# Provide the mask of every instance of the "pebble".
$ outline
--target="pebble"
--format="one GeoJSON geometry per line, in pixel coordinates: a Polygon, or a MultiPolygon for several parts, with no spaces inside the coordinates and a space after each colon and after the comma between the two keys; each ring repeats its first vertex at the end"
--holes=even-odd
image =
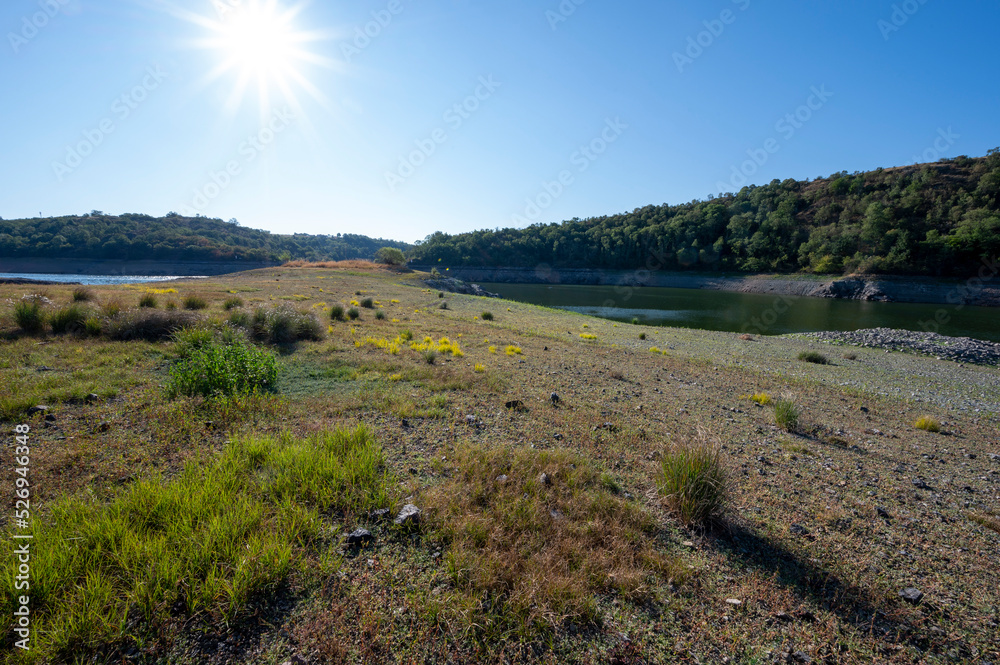
{"type": "Polygon", "coordinates": [[[374,541],[374,537],[368,530],[362,529],[358,529],[348,535],[346,541],[346,545],[353,547],[359,547],[370,543],[374,541]]]}
{"type": "Polygon", "coordinates": [[[1000,344],[966,337],[950,337],[930,332],[923,332],[883,328],[874,328],[850,332],[830,331],[800,334],[796,336],[871,348],[880,348],[889,351],[908,351],[962,363],[970,363],[995,366],[1000,364],[1000,344]]]}
{"type": "Polygon", "coordinates": [[[903,600],[912,604],[916,604],[920,602],[924,595],[920,590],[911,587],[902,589],[898,594],[903,600]]]}
{"type": "Polygon", "coordinates": [[[419,523],[421,512],[419,508],[412,504],[408,504],[403,507],[394,520],[394,524],[402,526],[405,525],[411,525],[419,523]]]}

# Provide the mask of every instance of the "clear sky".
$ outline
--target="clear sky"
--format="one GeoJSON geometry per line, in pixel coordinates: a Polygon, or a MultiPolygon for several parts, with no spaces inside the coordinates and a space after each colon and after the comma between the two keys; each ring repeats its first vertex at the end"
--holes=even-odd
{"type": "Polygon", "coordinates": [[[10,218],[90,212],[199,213],[281,233],[360,233],[414,242],[437,230],[452,232],[597,216],[660,203],[680,203],[776,178],[809,178],[965,154],[975,157],[1000,144],[1000,51],[995,40],[1000,8],[995,2],[927,0],[843,0],[839,2],[531,0],[352,0],[348,2],[275,0],[6,0],[1,5],[0,216],[10,218]]]}

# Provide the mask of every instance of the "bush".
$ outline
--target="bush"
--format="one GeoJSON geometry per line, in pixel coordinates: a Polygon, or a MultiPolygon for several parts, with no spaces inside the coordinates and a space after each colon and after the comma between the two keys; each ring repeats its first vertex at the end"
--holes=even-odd
{"type": "Polygon", "coordinates": [[[830,364],[829,358],[817,352],[803,352],[798,355],[798,359],[801,361],[824,365],[830,364]]]}
{"type": "Polygon", "coordinates": [[[158,304],[157,300],[154,294],[150,293],[146,293],[140,298],[139,305],[140,308],[156,308],[158,304]]]}
{"type": "Polygon", "coordinates": [[[93,293],[88,289],[81,287],[79,287],[73,290],[72,297],[73,302],[87,302],[93,299],[93,293]]]}
{"type": "Polygon", "coordinates": [[[434,364],[436,358],[437,352],[433,349],[427,349],[423,355],[424,359],[427,364],[434,364]]]}
{"type": "Polygon", "coordinates": [[[223,306],[226,311],[230,311],[234,309],[239,308],[244,306],[244,302],[241,298],[237,297],[231,297],[225,301],[223,306]]]}
{"type": "Polygon", "coordinates": [[[641,340],[646,340],[647,337],[645,333],[640,333],[639,338],[641,340]]]}
{"type": "Polygon", "coordinates": [[[376,252],[376,260],[381,263],[394,266],[404,265],[405,261],[405,255],[401,249],[390,247],[383,247],[376,252]]]}
{"type": "Polygon", "coordinates": [[[189,358],[196,352],[210,345],[214,342],[215,338],[213,331],[206,327],[194,327],[180,330],[173,334],[173,339],[175,346],[175,351],[180,359],[189,358]]]}
{"type": "MultiPolygon", "coordinates": [[[[171,380],[167,390],[171,398],[180,395],[209,397],[230,396],[275,390],[277,378],[277,363],[274,355],[249,343],[223,344],[210,339],[207,343],[188,348],[190,355],[176,364],[170,371],[171,380]]],[[[188,337],[197,341],[200,335],[194,334],[188,337]]]]}
{"type": "Polygon", "coordinates": [[[190,310],[200,310],[208,308],[208,302],[202,297],[194,295],[189,295],[184,300],[184,308],[190,310]]]}
{"type": "Polygon", "coordinates": [[[361,302],[361,307],[368,309],[374,309],[374,302],[373,298],[367,297],[369,298],[364,298],[361,302]]]}
{"type": "Polygon", "coordinates": [[[39,333],[43,330],[46,319],[46,315],[42,307],[42,302],[38,299],[22,299],[15,304],[14,314],[17,325],[25,332],[31,334],[39,333]]]}
{"type": "Polygon", "coordinates": [[[483,321],[492,321],[494,320],[494,316],[492,312],[488,311],[485,311],[480,314],[483,321]]]}
{"type": "Polygon", "coordinates": [[[684,525],[705,525],[722,517],[728,493],[726,474],[721,458],[721,451],[717,445],[702,438],[696,441],[681,444],[665,455],[662,460],[659,487],[666,503],[684,525]]]}
{"type": "Polygon", "coordinates": [[[798,408],[793,401],[784,399],[776,401],[774,404],[776,424],[781,428],[787,431],[793,431],[798,425],[800,413],[798,408]]]}
{"type": "Polygon", "coordinates": [[[384,320],[386,317],[385,312],[382,310],[377,310],[375,313],[375,318],[378,320],[384,320]]]}
{"type": "Polygon", "coordinates": [[[119,341],[143,340],[150,341],[161,341],[169,339],[178,331],[184,328],[193,326],[201,319],[193,313],[179,310],[173,311],[160,311],[146,308],[126,311],[108,321],[106,331],[109,338],[119,341]]]}
{"type": "Polygon", "coordinates": [[[941,426],[938,420],[930,416],[922,416],[915,422],[914,426],[918,429],[934,433],[939,433],[941,430],[941,426]]]}
{"type": "Polygon", "coordinates": [[[54,334],[63,334],[71,332],[83,332],[85,328],[85,323],[87,319],[87,312],[83,307],[77,304],[73,304],[62,309],[55,313],[52,317],[50,323],[54,334]]]}
{"type": "Polygon", "coordinates": [[[330,314],[331,320],[336,321],[343,321],[345,313],[344,307],[341,305],[333,305],[330,310],[330,314]]]}
{"type": "Polygon", "coordinates": [[[438,296],[437,296],[440,300],[440,298],[444,298],[445,296],[444,292],[438,292],[438,296]]]}
{"type": "Polygon", "coordinates": [[[175,301],[171,300],[166,303],[165,308],[167,310],[174,310],[178,309],[177,303],[175,301]]]}
{"type": "Polygon", "coordinates": [[[353,321],[358,319],[360,316],[360,312],[357,308],[353,307],[347,311],[349,319],[353,321]]]}
{"type": "Polygon", "coordinates": [[[637,325],[641,322],[640,321],[638,317],[633,317],[631,321],[631,322],[633,325],[637,325]]]}
{"type": "Polygon", "coordinates": [[[243,311],[231,313],[229,320],[231,325],[245,330],[250,338],[258,342],[274,344],[286,344],[304,340],[319,340],[323,338],[323,327],[313,314],[298,311],[287,304],[273,309],[256,308],[251,316],[243,311]]]}

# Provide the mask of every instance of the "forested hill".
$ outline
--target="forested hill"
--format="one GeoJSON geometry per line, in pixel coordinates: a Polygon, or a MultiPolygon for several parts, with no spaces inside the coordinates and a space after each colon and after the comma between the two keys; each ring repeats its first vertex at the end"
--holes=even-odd
{"type": "Polygon", "coordinates": [[[651,205],[625,214],[494,231],[487,230],[455,235],[433,234],[410,252],[418,264],[531,267],[541,264],[562,267],[621,269],[718,270],[760,272],[864,273],[966,276],[977,272],[981,260],[1000,257],[1000,152],[994,149],[984,158],[960,157],[939,162],[850,174],[845,172],[812,181],[776,180],[765,186],[747,186],[738,193],[680,205],[651,205]]]}
{"type": "Polygon", "coordinates": [[[409,244],[352,234],[322,235],[295,234],[283,235],[242,227],[236,223],[202,217],[183,217],[173,214],[160,218],[140,214],[108,215],[95,211],[85,215],[0,221],[0,257],[86,258],[124,260],[200,261],[282,261],[291,259],[318,260],[372,259],[378,249],[389,246],[407,250],[409,244]]]}

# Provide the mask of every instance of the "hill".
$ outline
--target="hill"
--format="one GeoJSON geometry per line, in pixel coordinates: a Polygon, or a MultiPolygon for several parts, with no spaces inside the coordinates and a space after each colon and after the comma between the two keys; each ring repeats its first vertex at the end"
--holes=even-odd
{"type": "Polygon", "coordinates": [[[239,226],[237,222],[201,217],[183,217],[172,213],[160,218],[142,214],[106,215],[98,211],[83,215],[13,220],[0,220],[0,257],[30,257],[173,261],[249,261],[266,262],[296,259],[314,261],[372,259],[379,248],[390,246],[406,250],[409,244],[354,234],[320,235],[301,234],[283,235],[239,226]]]}
{"type": "Polygon", "coordinates": [[[728,270],[748,272],[869,273],[942,276],[975,274],[981,261],[1000,256],[1000,149],[980,158],[960,157],[939,162],[853,173],[841,172],[812,181],[774,180],[766,186],[752,186],[715,198],[678,205],[651,205],[618,215],[534,225],[520,229],[485,230],[455,235],[434,233],[412,251],[415,263],[475,266],[537,266],[667,270],[728,270]]]}

